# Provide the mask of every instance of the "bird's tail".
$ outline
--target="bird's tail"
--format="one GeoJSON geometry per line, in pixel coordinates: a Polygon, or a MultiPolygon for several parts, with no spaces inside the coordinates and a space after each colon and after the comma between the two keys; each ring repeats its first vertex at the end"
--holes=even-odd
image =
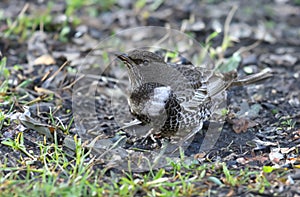
{"type": "Polygon", "coordinates": [[[267,68],[258,73],[243,77],[237,77],[237,76],[236,72],[230,72],[225,74],[217,75],[213,75],[208,78],[208,84],[209,96],[212,97],[229,88],[235,86],[239,86],[252,84],[265,79],[273,76],[271,68],[267,68]]]}
{"type": "Polygon", "coordinates": [[[230,87],[235,86],[240,86],[245,85],[252,84],[265,79],[273,76],[272,71],[270,68],[267,68],[258,73],[243,77],[234,79],[230,85],[230,87]]]}

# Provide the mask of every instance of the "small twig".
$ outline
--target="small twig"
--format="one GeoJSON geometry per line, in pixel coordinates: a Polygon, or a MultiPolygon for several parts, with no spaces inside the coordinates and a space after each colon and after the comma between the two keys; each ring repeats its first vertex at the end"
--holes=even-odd
{"type": "Polygon", "coordinates": [[[262,40],[257,40],[257,41],[250,45],[245,47],[241,47],[240,49],[236,51],[237,53],[241,54],[245,52],[249,51],[255,48],[261,44],[262,40]]]}
{"type": "Polygon", "coordinates": [[[100,80],[100,79],[104,81],[106,80],[107,81],[118,83],[128,84],[123,81],[115,78],[104,76],[95,75],[91,74],[85,74],[84,76],[88,78],[94,79],[96,80],[100,80]]]}
{"type": "MultiPolygon", "coordinates": [[[[18,18],[18,19],[22,17],[29,7],[29,3],[26,3],[19,14],[17,18],[18,18]]],[[[15,20],[12,24],[10,28],[15,28],[15,27],[17,24],[18,20],[15,20]]]]}
{"type": "Polygon", "coordinates": [[[141,124],[142,122],[137,119],[134,120],[121,127],[117,129],[116,130],[116,131],[123,130],[127,128],[141,124]]]}
{"type": "Polygon", "coordinates": [[[232,20],[233,16],[235,13],[238,7],[237,5],[234,5],[230,11],[227,17],[226,18],[224,25],[224,37],[222,43],[222,50],[224,50],[224,46],[225,46],[229,36],[228,37],[230,26],[230,24],[232,20]]]}
{"type": "Polygon", "coordinates": [[[44,82],[51,73],[51,69],[45,73],[41,80],[41,82],[44,82]]]}
{"type": "Polygon", "coordinates": [[[79,76],[78,78],[68,85],[62,88],[64,90],[69,89],[73,86],[76,84],[74,83],[76,83],[84,77],[84,75],[79,76]]]}
{"type": "Polygon", "coordinates": [[[166,28],[168,31],[166,35],[162,37],[159,41],[154,44],[158,46],[167,39],[170,35],[170,33],[171,29],[167,28],[166,28]]]}
{"type": "Polygon", "coordinates": [[[48,95],[46,94],[44,94],[36,98],[35,99],[28,102],[25,104],[28,106],[32,104],[37,103],[44,100],[48,95]]]}
{"type": "Polygon", "coordinates": [[[49,80],[47,81],[52,81],[59,73],[66,65],[70,63],[70,61],[65,61],[57,71],[55,71],[55,73],[47,79],[49,80]]]}

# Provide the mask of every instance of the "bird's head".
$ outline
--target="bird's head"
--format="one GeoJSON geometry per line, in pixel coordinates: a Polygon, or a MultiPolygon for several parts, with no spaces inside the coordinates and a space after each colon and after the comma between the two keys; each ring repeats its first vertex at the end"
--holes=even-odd
{"type": "Polygon", "coordinates": [[[127,54],[121,53],[123,54],[116,54],[117,57],[125,64],[128,71],[129,77],[131,84],[132,88],[138,87],[142,84],[145,77],[145,74],[154,74],[152,73],[155,69],[154,67],[161,64],[166,64],[163,59],[163,58],[156,54],[148,51],[142,50],[134,50],[127,54]],[[150,68],[153,67],[152,69],[150,68]]]}

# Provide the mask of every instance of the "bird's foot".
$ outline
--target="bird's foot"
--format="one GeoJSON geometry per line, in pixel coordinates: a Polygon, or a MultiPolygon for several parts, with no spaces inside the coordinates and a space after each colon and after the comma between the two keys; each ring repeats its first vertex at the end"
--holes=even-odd
{"type": "Polygon", "coordinates": [[[155,131],[152,127],[144,136],[137,139],[135,143],[135,147],[136,147],[140,149],[144,149],[151,150],[156,149],[162,147],[162,142],[161,144],[160,136],[157,134],[155,134],[155,131]]]}

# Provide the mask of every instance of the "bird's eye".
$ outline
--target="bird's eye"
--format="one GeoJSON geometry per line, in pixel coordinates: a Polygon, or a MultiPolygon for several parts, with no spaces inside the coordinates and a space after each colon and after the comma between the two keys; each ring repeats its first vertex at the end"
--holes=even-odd
{"type": "Polygon", "coordinates": [[[144,66],[148,66],[149,65],[149,61],[147,60],[143,60],[143,64],[144,66]]]}

